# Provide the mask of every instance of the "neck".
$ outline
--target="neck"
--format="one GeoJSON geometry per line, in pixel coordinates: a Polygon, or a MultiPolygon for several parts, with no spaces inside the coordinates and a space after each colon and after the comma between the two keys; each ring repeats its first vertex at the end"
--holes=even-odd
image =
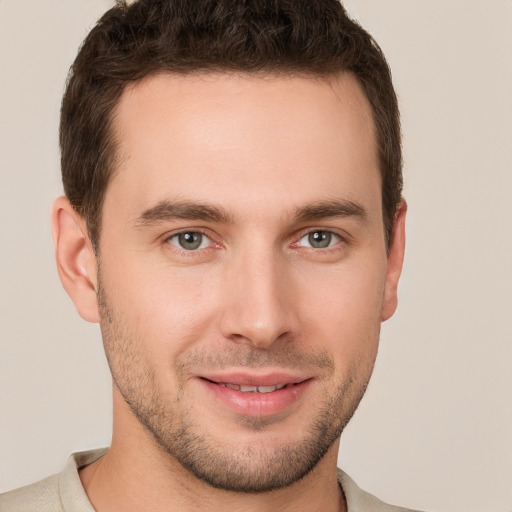
{"type": "Polygon", "coordinates": [[[80,471],[80,477],[85,490],[95,510],[99,512],[154,510],[165,512],[187,512],[208,510],[212,512],[232,510],[256,511],[260,512],[291,511],[297,512],[311,510],[311,504],[315,503],[315,509],[327,512],[346,512],[344,499],[337,483],[335,467],[330,468],[328,476],[322,462],[305,478],[285,488],[264,493],[254,494],[237,493],[216,489],[190,475],[185,469],[171,469],[170,464],[164,473],[151,460],[150,456],[124,452],[121,457],[116,447],[112,446],[105,456],[80,471]]]}
{"type": "Polygon", "coordinates": [[[311,504],[315,503],[315,509],[330,512],[346,511],[344,498],[337,481],[336,466],[339,441],[334,443],[316,467],[302,479],[285,488],[259,493],[239,493],[214,488],[193,475],[163,449],[138,421],[127,421],[114,415],[114,433],[111,447],[103,457],[80,471],[80,477],[85,490],[95,510],[99,512],[154,510],[165,512],[187,512],[208,510],[212,512],[232,510],[256,511],[260,512],[291,511],[296,512],[311,510],[311,504]]]}

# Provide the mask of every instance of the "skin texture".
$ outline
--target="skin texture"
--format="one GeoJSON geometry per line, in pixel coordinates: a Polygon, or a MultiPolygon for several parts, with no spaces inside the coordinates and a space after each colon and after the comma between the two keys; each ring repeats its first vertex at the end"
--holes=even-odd
{"type": "Polygon", "coordinates": [[[94,255],[84,223],[63,197],[54,203],[53,225],[60,278],[82,317],[100,323],[114,388],[114,428],[112,445],[106,456],[80,472],[84,486],[96,510],[312,510],[343,510],[345,506],[335,475],[339,436],[364,394],[376,356],[381,322],[392,315],[396,307],[396,290],[403,260],[405,203],[399,204],[391,245],[387,253],[384,236],[380,184],[372,119],[368,102],[354,78],[347,74],[328,81],[301,77],[260,77],[229,74],[178,77],[163,73],[128,88],[122,96],[115,123],[121,159],[105,198],[99,256],[94,255]],[[252,399],[217,383],[300,384],[293,393],[285,390],[252,399]],[[188,246],[184,233],[198,244],[188,246]],[[325,241],[317,247],[313,233],[325,241]]]}

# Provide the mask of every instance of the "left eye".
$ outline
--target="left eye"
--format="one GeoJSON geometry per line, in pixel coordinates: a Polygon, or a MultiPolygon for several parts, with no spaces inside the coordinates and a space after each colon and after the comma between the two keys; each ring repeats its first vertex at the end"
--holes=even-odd
{"type": "Polygon", "coordinates": [[[168,238],[168,241],[173,245],[187,251],[194,251],[200,249],[206,248],[211,244],[210,240],[207,236],[200,232],[194,231],[188,231],[184,232],[178,233],[168,238]]]}
{"type": "Polygon", "coordinates": [[[303,236],[299,241],[299,245],[313,248],[318,249],[322,249],[330,247],[334,245],[340,241],[340,237],[336,234],[330,231],[319,230],[313,231],[303,236]]]}

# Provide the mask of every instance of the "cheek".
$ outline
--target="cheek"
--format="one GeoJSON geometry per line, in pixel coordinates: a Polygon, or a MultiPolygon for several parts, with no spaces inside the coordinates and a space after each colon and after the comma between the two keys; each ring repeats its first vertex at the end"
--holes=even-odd
{"type": "MultiPolygon", "coordinates": [[[[221,268],[221,263],[189,266],[174,266],[162,259],[127,249],[116,253],[105,251],[102,260],[102,280],[116,315],[125,326],[124,331],[132,333],[138,344],[142,344],[148,358],[158,365],[167,365],[195,345],[207,341],[219,340],[219,317],[232,303],[228,298],[226,269],[221,268]],[[116,292],[109,295],[108,289],[116,292]]],[[[296,317],[299,338],[307,345],[314,345],[331,353],[339,366],[348,365],[350,361],[373,358],[377,350],[385,275],[385,262],[364,258],[364,254],[338,266],[312,265],[297,267],[292,263],[287,274],[287,293],[281,298],[296,317]]]]}
{"type": "Polygon", "coordinates": [[[214,293],[218,287],[212,280],[211,276],[204,271],[188,268],[175,269],[161,264],[144,264],[140,261],[133,263],[127,258],[109,258],[108,262],[115,261],[115,265],[109,264],[101,267],[106,291],[116,314],[139,341],[144,344],[149,357],[155,361],[173,359],[192,344],[205,336],[205,332],[212,328],[215,317],[214,307],[218,302],[214,293]],[[108,290],[115,290],[115,296],[108,294],[108,290]]]}
{"type": "Polygon", "coordinates": [[[337,366],[349,366],[353,361],[374,360],[377,351],[380,329],[380,321],[383,299],[385,275],[382,265],[372,266],[360,265],[342,269],[324,276],[319,274],[309,273],[307,283],[303,282],[298,296],[308,297],[302,301],[301,316],[306,339],[320,340],[336,360],[337,366]]]}

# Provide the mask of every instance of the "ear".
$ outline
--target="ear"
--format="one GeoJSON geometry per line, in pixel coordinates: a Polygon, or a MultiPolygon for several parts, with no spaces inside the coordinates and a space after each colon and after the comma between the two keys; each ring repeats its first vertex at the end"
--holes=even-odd
{"type": "Polygon", "coordinates": [[[382,321],[388,320],[394,313],[397,307],[397,289],[403,263],[405,246],[405,222],[407,207],[406,201],[402,199],[398,205],[395,215],[388,256],[383,306],[381,317],[382,321]]]}
{"type": "Polygon", "coordinates": [[[100,318],[97,297],[97,260],[88,233],[85,221],[76,211],[66,197],[60,197],[53,204],[51,220],[57,267],[58,273],[63,286],[73,302],[78,312],[82,318],[90,322],[99,322],[100,318]]]}

